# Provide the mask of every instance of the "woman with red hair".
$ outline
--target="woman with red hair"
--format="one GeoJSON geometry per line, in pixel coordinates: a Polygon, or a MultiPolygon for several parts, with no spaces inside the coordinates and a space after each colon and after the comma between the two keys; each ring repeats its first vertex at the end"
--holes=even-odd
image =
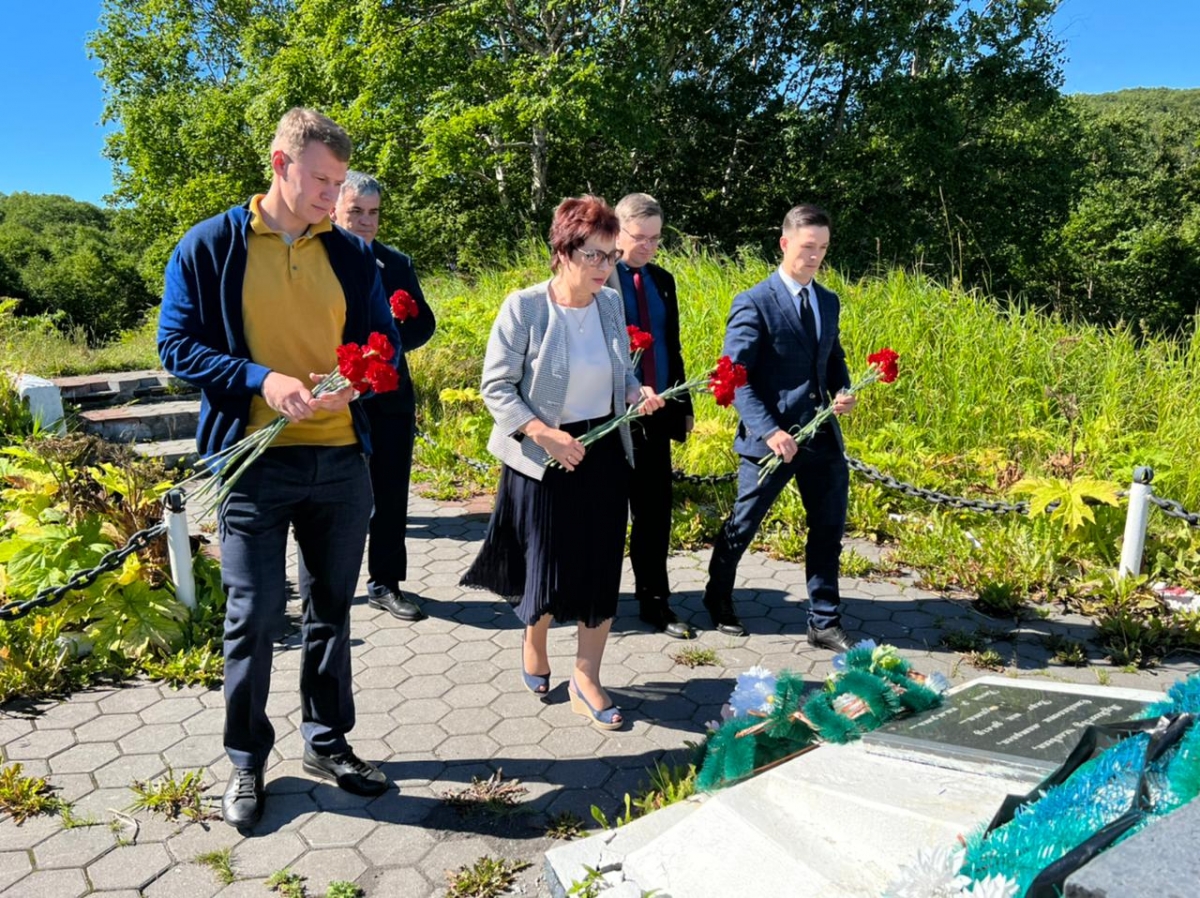
{"type": "Polygon", "coordinates": [[[487,447],[503,464],[495,507],[479,554],[461,582],[507,597],[524,625],[522,675],[527,688],[541,698],[551,690],[547,638],[551,620],[578,622],[578,646],[568,689],[572,709],[602,729],[617,729],[625,721],[600,682],[600,665],[617,604],[624,548],[632,443],[626,426],[585,448],[577,438],[640,401],[643,414],[658,410],[665,403],[652,389],[640,386],[631,366],[622,299],[605,283],[621,252],[614,247],[620,224],[611,207],[594,195],[564,200],[555,211],[549,235],[552,278],[507,296],[493,325],[484,362],[481,392],[495,423],[487,447]]]}

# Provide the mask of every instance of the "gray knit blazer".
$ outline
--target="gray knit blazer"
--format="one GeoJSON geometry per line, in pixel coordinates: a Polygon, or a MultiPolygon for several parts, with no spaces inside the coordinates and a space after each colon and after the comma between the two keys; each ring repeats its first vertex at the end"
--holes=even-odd
{"type": "MultiPolygon", "coordinates": [[[[508,466],[535,479],[542,479],[549,454],[520,432],[520,428],[536,417],[552,428],[559,428],[569,380],[568,336],[559,316],[552,313],[547,281],[509,294],[503,303],[492,328],[484,361],[481,389],[483,399],[494,420],[487,449],[508,466]]],[[[626,396],[637,393],[640,385],[630,365],[629,344],[622,301],[614,290],[605,287],[595,296],[612,365],[614,413],[621,414],[627,409],[626,396]]],[[[619,429],[627,460],[633,466],[633,448],[628,426],[619,429]]]]}

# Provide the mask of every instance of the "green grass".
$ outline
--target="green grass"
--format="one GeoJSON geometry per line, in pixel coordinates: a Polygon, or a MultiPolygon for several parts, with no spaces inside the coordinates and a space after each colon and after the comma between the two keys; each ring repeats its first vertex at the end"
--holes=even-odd
{"type": "Polygon", "coordinates": [[[136,794],[130,809],[148,811],[161,814],[168,819],[176,819],[183,817],[193,820],[200,820],[215,816],[203,807],[202,794],[206,786],[203,781],[204,774],[202,770],[189,771],[180,779],[176,779],[173,771],[169,769],[165,776],[155,781],[134,781],[129,788],[136,794]]]}
{"type": "Polygon", "coordinates": [[[686,646],[670,656],[675,663],[692,668],[700,666],[719,666],[721,662],[720,658],[714,649],[691,646],[686,646]]]}
{"type": "Polygon", "coordinates": [[[81,327],[68,334],[62,333],[46,316],[20,317],[13,314],[13,303],[8,300],[0,300],[0,369],[48,377],[85,374],[103,371],[150,369],[159,367],[155,338],[157,323],[157,309],[152,309],[143,325],[102,346],[89,346],[81,327]]]}
{"type": "Polygon", "coordinates": [[[0,810],[20,824],[30,817],[42,814],[69,812],[70,805],[53,794],[53,789],[44,778],[23,775],[23,764],[13,763],[0,770],[0,810]]]}
{"type": "Polygon", "coordinates": [[[193,861],[200,865],[209,867],[214,873],[220,882],[227,885],[235,881],[236,877],[232,865],[232,848],[226,848],[212,851],[199,855],[193,861]]]}
{"type": "Polygon", "coordinates": [[[531,866],[529,862],[517,860],[513,861],[482,856],[469,866],[464,866],[455,871],[447,871],[448,887],[446,894],[447,898],[496,898],[508,891],[515,882],[517,873],[531,866]]]}

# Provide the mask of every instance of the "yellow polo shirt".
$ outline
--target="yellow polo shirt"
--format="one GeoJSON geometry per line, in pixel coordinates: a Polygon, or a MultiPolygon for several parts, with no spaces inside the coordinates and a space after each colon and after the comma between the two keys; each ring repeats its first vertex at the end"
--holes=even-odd
{"type": "MultiPolygon", "coordinates": [[[[336,350],[342,341],[346,316],[345,293],[330,264],[326,250],[317,236],[333,228],[328,217],[294,240],[268,227],[259,210],[263,195],[257,195],[249,202],[252,216],[243,293],[244,334],[253,360],[281,374],[292,376],[311,386],[310,373],[324,374],[337,368],[336,350]]],[[[300,445],[344,446],[358,442],[348,409],[338,413],[318,411],[309,419],[288,424],[271,446],[300,445]]],[[[252,398],[247,434],[273,421],[278,415],[260,395],[252,398]]]]}

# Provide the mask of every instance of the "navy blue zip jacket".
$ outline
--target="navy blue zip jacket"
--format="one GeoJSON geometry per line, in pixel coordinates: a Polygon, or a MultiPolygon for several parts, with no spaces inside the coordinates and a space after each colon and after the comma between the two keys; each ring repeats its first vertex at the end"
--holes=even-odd
{"type": "MultiPolygon", "coordinates": [[[[260,394],[269,369],[251,360],[244,333],[242,302],[251,214],[247,205],[234,207],[193,227],[178,244],[166,268],[164,298],[160,315],[157,342],[163,366],[172,374],[200,388],[203,397],[196,439],[201,456],[209,456],[226,448],[244,436],[253,395],[260,394]]],[[[332,269],[342,286],[346,301],[346,319],[342,342],[365,343],[371,332],[383,332],[399,350],[401,343],[371,250],[362,240],[337,226],[317,236],[325,246],[332,269]]],[[[350,405],[354,427],[364,451],[370,452],[369,426],[360,401],[350,405]]]]}

